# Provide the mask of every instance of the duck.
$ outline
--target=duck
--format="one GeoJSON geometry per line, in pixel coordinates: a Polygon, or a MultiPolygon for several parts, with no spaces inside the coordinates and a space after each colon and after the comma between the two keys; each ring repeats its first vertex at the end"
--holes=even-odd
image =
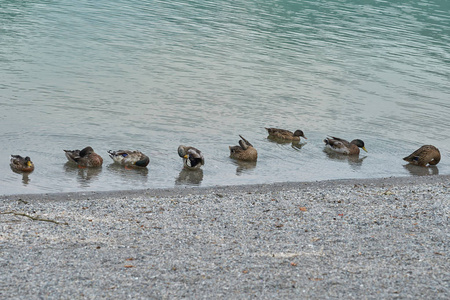
{"type": "Polygon", "coordinates": [[[20,172],[32,172],[34,169],[34,165],[30,158],[31,157],[25,156],[27,157],[23,157],[19,155],[11,155],[10,166],[13,171],[20,172]]]}
{"type": "Polygon", "coordinates": [[[340,153],[348,155],[359,155],[360,151],[359,147],[360,148],[367,152],[368,152],[366,149],[363,141],[359,139],[355,139],[350,142],[347,141],[343,139],[335,137],[329,137],[323,140],[326,145],[326,147],[338,153],[340,153]]]}
{"type": "Polygon", "coordinates": [[[297,130],[294,132],[288,130],[276,128],[264,128],[268,131],[269,137],[270,138],[279,139],[293,141],[300,141],[301,136],[305,139],[307,139],[304,134],[305,133],[301,130],[297,130]]]}
{"type": "Polygon", "coordinates": [[[150,160],[148,156],[139,151],[135,150],[136,151],[126,150],[121,150],[115,151],[109,150],[107,151],[112,160],[116,163],[126,166],[130,166],[145,167],[149,164],[150,160]]]}
{"type": "Polygon", "coordinates": [[[441,158],[440,151],[435,146],[431,145],[424,145],[418,149],[408,156],[407,156],[402,159],[412,164],[425,167],[427,164],[430,165],[437,165],[439,162],[441,158]]]}
{"type": "Polygon", "coordinates": [[[236,159],[244,161],[256,161],[257,159],[257,151],[253,146],[253,145],[240,135],[241,140],[239,140],[239,145],[235,146],[229,146],[230,153],[230,157],[234,159],[236,159]]]}
{"type": "Polygon", "coordinates": [[[75,163],[80,167],[99,167],[101,166],[103,162],[103,158],[94,151],[92,147],[88,146],[80,150],[64,150],[67,158],[70,162],[74,162],[75,163]]]}
{"type": "Polygon", "coordinates": [[[205,164],[204,157],[201,151],[196,148],[189,146],[180,145],[178,148],[178,154],[182,159],[183,157],[183,164],[186,169],[197,169],[201,167],[201,166],[205,164]]]}

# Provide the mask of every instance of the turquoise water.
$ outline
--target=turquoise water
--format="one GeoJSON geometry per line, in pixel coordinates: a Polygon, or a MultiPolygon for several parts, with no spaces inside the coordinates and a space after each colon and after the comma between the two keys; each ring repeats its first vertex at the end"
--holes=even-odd
{"type": "Polygon", "coordinates": [[[22,1],[2,0],[0,6],[0,194],[136,189],[194,185],[205,186],[354,178],[369,178],[434,174],[450,174],[450,17],[450,1],[364,1],[356,0],[298,1],[152,1],[88,0],[22,1]],[[365,140],[367,151],[356,160],[325,154],[322,139],[328,135],[365,140]],[[102,169],[79,169],[67,164],[63,149],[80,149],[91,145],[105,159],[102,169]],[[443,158],[436,168],[410,168],[401,158],[424,144],[432,144],[440,148],[443,158]],[[146,170],[128,170],[114,165],[105,151],[123,149],[140,150],[150,156],[150,164],[146,170]],[[201,173],[184,172],[176,148],[181,144],[196,146],[204,152],[206,163],[201,173]],[[251,165],[239,164],[229,158],[228,146],[237,144],[240,133],[259,150],[258,163],[251,165]],[[302,129],[309,140],[301,147],[275,143],[267,139],[264,127],[278,127],[291,130],[302,129]],[[10,154],[29,155],[37,167],[28,177],[12,172],[9,167],[10,154]]]}

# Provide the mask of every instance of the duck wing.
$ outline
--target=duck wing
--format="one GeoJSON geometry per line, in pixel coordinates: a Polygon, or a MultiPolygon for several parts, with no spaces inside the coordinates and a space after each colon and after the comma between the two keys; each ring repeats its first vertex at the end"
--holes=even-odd
{"type": "Polygon", "coordinates": [[[203,155],[201,151],[193,147],[189,147],[186,152],[187,152],[188,155],[196,160],[201,162],[201,164],[204,164],[204,159],[203,155]]]}
{"type": "Polygon", "coordinates": [[[351,144],[347,141],[343,139],[331,136],[331,137],[326,138],[324,141],[326,144],[333,148],[340,149],[348,148],[350,145],[351,144]]]}
{"type": "Polygon", "coordinates": [[[64,151],[66,156],[69,161],[76,162],[80,159],[80,150],[62,150],[64,151]]]}

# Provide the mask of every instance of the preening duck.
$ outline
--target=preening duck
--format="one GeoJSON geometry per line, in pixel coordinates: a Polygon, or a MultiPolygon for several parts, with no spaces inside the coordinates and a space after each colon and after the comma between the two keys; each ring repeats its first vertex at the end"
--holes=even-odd
{"type": "Polygon", "coordinates": [[[438,164],[441,158],[440,151],[435,146],[431,145],[424,145],[418,149],[408,156],[407,156],[402,159],[412,164],[418,165],[419,166],[434,165],[438,164]]]}
{"type": "Polygon", "coordinates": [[[257,159],[257,151],[253,146],[253,145],[240,135],[238,135],[242,138],[239,141],[239,145],[237,146],[229,146],[230,152],[230,157],[232,158],[241,160],[246,161],[256,161],[257,159]]]}
{"type": "Polygon", "coordinates": [[[96,153],[94,151],[92,147],[88,146],[81,150],[64,150],[66,156],[68,160],[75,163],[80,167],[99,167],[102,165],[103,161],[102,157],[96,153]]]}
{"type": "Polygon", "coordinates": [[[183,157],[183,164],[185,168],[190,169],[197,169],[201,167],[201,166],[205,164],[204,158],[202,152],[196,148],[189,146],[180,145],[178,148],[178,154],[182,159],[183,157]]]}

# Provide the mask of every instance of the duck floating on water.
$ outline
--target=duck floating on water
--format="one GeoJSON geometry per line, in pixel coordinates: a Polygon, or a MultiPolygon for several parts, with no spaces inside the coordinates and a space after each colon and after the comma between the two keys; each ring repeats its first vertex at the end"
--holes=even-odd
{"type": "Polygon", "coordinates": [[[355,139],[350,142],[347,141],[343,139],[335,137],[329,137],[325,139],[324,138],[324,142],[326,146],[326,147],[338,153],[341,153],[347,155],[359,155],[360,151],[359,147],[360,148],[367,152],[363,141],[359,139],[355,139]]]}
{"type": "Polygon", "coordinates": [[[126,150],[122,150],[114,151],[110,150],[108,151],[109,155],[114,162],[127,167],[134,166],[141,167],[145,167],[149,164],[150,160],[148,156],[139,151],[135,150],[136,151],[126,150]]]}
{"type": "Polygon", "coordinates": [[[27,157],[23,157],[19,155],[11,155],[10,164],[10,166],[13,171],[20,172],[32,172],[34,169],[34,165],[30,158],[31,157],[25,156],[27,157]]]}
{"type": "Polygon", "coordinates": [[[204,157],[201,151],[194,147],[181,145],[178,148],[178,154],[182,159],[183,157],[183,164],[185,168],[190,169],[197,169],[201,167],[201,166],[205,164],[204,157]]]}
{"type": "Polygon", "coordinates": [[[431,145],[424,145],[418,149],[408,156],[407,156],[402,159],[414,165],[423,166],[430,165],[434,165],[438,164],[441,158],[440,151],[435,146],[431,145]]]}
{"type": "Polygon", "coordinates": [[[256,161],[257,159],[257,151],[253,146],[253,145],[240,135],[239,135],[241,139],[238,146],[229,146],[230,154],[230,158],[246,161],[256,161]]]}
{"type": "Polygon", "coordinates": [[[67,158],[70,162],[74,162],[75,163],[80,167],[99,167],[101,166],[103,162],[103,158],[99,155],[95,153],[92,147],[88,146],[81,150],[64,150],[67,158]]]}
{"type": "Polygon", "coordinates": [[[283,140],[294,141],[300,141],[301,136],[302,138],[307,139],[304,134],[305,133],[301,130],[297,130],[294,132],[288,130],[276,128],[265,128],[268,132],[270,138],[283,140]]]}

